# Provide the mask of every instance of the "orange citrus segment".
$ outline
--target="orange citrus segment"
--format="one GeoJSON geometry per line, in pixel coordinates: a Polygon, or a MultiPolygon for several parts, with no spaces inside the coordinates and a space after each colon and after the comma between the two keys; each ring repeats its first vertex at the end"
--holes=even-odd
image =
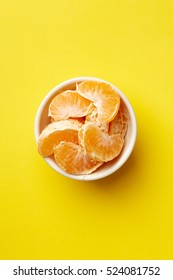
{"type": "Polygon", "coordinates": [[[85,123],[88,123],[89,122],[97,124],[98,127],[104,132],[108,132],[109,128],[109,123],[104,121],[101,121],[98,116],[98,112],[96,107],[94,107],[92,111],[86,116],[85,123]]]}
{"type": "Polygon", "coordinates": [[[109,133],[110,135],[115,134],[120,134],[124,137],[125,137],[127,130],[128,126],[128,122],[127,115],[124,105],[121,103],[123,102],[121,102],[119,110],[116,116],[110,123],[109,129],[109,133]]]}
{"type": "Polygon", "coordinates": [[[118,111],[120,103],[120,97],[116,90],[109,84],[103,82],[89,81],[85,81],[77,85],[77,92],[82,96],[94,102],[94,104],[97,108],[98,112],[98,115],[101,121],[109,122],[113,119],[114,119],[118,111]]]}
{"type": "MultiPolygon", "coordinates": [[[[76,120],[82,123],[83,125],[85,122],[85,117],[75,118],[71,118],[70,116],[69,120],[76,120]]],[[[55,119],[51,118],[51,122],[57,122],[55,119]]]]}
{"type": "Polygon", "coordinates": [[[51,123],[43,130],[39,137],[38,144],[38,150],[40,154],[44,157],[50,156],[53,153],[54,147],[62,141],[66,141],[71,142],[78,143],[78,132],[81,127],[82,127],[82,123],[78,121],[74,120],[66,120],[62,121],[59,121],[51,123]]]}
{"type": "Polygon", "coordinates": [[[69,173],[74,174],[89,174],[93,172],[95,170],[103,164],[92,159],[86,154],[85,153],[82,147],[73,143],[63,141],[56,146],[54,150],[54,155],[56,163],[64,170],[69,173]]]}
{"type": "Polygon", "coordinates": [[[123,137],[119,134],[110,135],[101,131],[101,129],[97,127],[97,125],[89,123],[84,125],[83,125],[79,132],[79,141],[80,143],[84,148],[86,152],[89,156],[95,160],[107,162],[113,159],[119,155],[122,149],[124,142],[124,141],[123,137]]]}
{"type": "Polygon", "coordinates": [[[68,90],[66,91],[61,93],[54,97],[50,104],[49,109],[49,116],[50,116],[55,120],[64,120],[70,118],[76,118],[86,116],[90,111],[93,105],[92,102],[78,94],[77,91],[68,90]]]}

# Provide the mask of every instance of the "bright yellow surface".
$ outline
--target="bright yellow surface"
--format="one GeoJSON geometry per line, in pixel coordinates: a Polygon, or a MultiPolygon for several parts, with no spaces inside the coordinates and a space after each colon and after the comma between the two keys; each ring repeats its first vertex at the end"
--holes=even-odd
{"type": "Polygon", "coordinates": [[[0,118],[1,122],[0,191],[0,259],[173,259],[173,115],[173,0],[149,0],[86,0],[61,0],[48,1],[38,0],[1,1],[0,14],[0,54],[1,58],[0,69],[0,89],[1,101],[0,118]],[[115,174],[99,181],[91,182],[81,182],[68,179],[52,170],[38,154],[35,142],[33,129],[35,116],[38,106],[49,90],[59,83],[69,78],[85,75],[99,77],[113,83],[125,93],[134,107],[138,123],[138,135],[134,152],[126,164],[115,174]]]}

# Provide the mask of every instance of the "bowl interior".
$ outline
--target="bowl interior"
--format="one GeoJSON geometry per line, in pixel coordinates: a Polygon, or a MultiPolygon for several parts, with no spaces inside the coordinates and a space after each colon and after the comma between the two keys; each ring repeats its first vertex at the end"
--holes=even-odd
{"type": "MultiPolygon", "coordinates": [[[[135,142],[136,134],[136,121],[134,113],[132,108],[129,102],[123,93],[118,89],[114,86],[119,93],[122,102],[125,108],[127,114],[128,122],[128,127],[123,148],[119,156],[113,160],[109,162],[103,164],[102,166],[92,173],[87,175],[76,175],[70,174],[62,170],[56,163],[53,156],[46,158],[45,157],[45,161],[54,169],[61,174],[74,179],[81,180],[94,180],[102,178],[107,176],[111,174],[121,167],[126,160],[129,156],[133,148],[135,142]]],[[[39,109],[37,113],[35,125],[35,130],[36,142],[39,136],[42,131],[51,121],[51,119],[48,115],[48,111],[49,105],[52,99],[58,94],[64,91],[69,89],[74,90],[76,87],[76,82],[81,82],[85,80],[96,80],[103,81],[95,78],[76,78],[78,79],[73,79],[61,84],[53,89],[45,98],[41,104],[39,109]]]]}

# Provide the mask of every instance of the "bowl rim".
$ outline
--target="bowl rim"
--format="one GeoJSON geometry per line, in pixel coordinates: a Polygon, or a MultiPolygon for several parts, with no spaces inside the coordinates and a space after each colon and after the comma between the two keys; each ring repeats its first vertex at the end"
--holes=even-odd
{"type": "Polygon", "coordinates": [[[87,76],[83,76],[79,77],[75,77],[64,81],[55,86],[53,89],[51,89],[43,99],[38,108],[35,119],[34,124],[34,132],[36,143],[37,144],[39,136],[39,126],[43,109],[49,100],[58,90],[71,84],[81,82],[85,80],[92,80],[100,82],[104,82],[109,84],[114,88],[116,89],[126,106],[128,110],[131,119],[132,125],[132,132],[130,142],[128,149],[124,155],[122,159],[122,156],[116,163],[116,165],[111,166],[109,169],[100,174],[97,174],[94,172],[90,174],[86,175],[78,175],[70,174],[61,169],[59,166],[48,157],[47,158],[43,158],[46,162],[51,167],[57,172],[69,178],[82,181],[92,181],[96,180],[101,179],[110,175],[116,171],[127,161],[131,154],[135,145],[137,133],[137,125],[136,116],[132,106],[130,102],[123,92],[113,84],[107,81],[100,78],[93,77],[87,76]]]}

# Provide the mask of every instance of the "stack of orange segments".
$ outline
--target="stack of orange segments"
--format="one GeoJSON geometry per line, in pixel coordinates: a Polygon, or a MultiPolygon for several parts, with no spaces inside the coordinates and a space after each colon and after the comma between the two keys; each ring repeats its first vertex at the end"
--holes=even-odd
{"type": "Polygon", "coordinates": [[[53,154],[56,162],[60,168],[71,174],[90,174],[98,168],[104,163],[112,160],[120,154],[123,147],[128,125],[127,117],[125,109],[118,93],[111,85],[103,82],[91,81],[84,81],[76,85],[76,90],[68,90],[61,93],[54,97],[49,106],[49,110],[48,114],[51,118],[51,123],[47,125],[39,136],[38,145],[38,152],[44,157],[48,157],[53,154]]]}

